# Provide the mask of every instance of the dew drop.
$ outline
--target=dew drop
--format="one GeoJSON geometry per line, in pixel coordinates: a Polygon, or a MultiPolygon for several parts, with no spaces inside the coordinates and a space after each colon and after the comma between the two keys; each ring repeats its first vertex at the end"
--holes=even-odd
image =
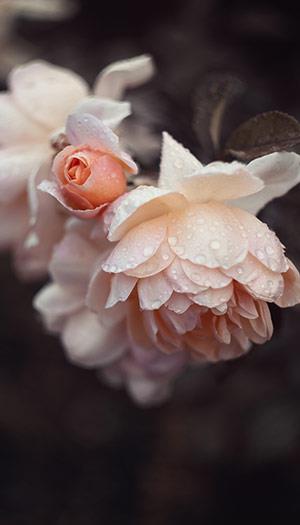
{"type": "Polygon", "coordinates": [[[184,248],[182,246],[178,246],[176,249],[176,252],[179,256],[184,254],[184,248]]]}
{"type": "Polygon", "coordinates": [[[148,246],[143,249],[143,254],[145,257],[150,256],[153,254],[153,248],[150,246],[148,246]]]}
{"type": "Polygon", "coordinates": [[[176,245],[178,241],[177,237],[173,236],[175,237],[170,237],[169,236],[168,241],[171,246],[175,246],[176,245]]]}
{"type": "Polygon", "coordinates": [[[264,253],[260,250],[256,250],[256,252],[255,252],[257,257],[259,258],[257,259],[263,260],[264,258],[264,253]]]}
{"type": "Polygon", "coordinates": [[[212,240],[214,241],[211,241],[210,245],[211,249],[216,250],[218,250],[220,247],[220,242],[216,240],[212,240]]]}
{"type": "Polygon", "coordinates": [[[205,255],[201,254],[197,254],[199,255],[196,255],[195,259],[197,263],[202,264],[204,264],[206,262],[206,258],[205,255]]]}
{"type": "Polygon", "coordinates": [[[267,246],[265,250],[267,251],[265,252],[269,255],[272,255],[274,253],[274,249],[270,246],[267,246]]]}
{"type": "Polygon", "coordinates": [[[158,309],[159,308],[161,304],[160,301],[157,300],[153,302],[151,306],[153,310],[154,309],[158,309]]]}

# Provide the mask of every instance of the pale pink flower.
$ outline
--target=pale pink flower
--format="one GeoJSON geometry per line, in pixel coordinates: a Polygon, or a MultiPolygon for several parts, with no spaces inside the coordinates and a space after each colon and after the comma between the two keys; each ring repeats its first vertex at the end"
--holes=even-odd
{"type": "Polygon", "coordinates": [[[38,188],[54,197],[69,212],[83,218],[95,217],[107,205],[125,192],[127,185],[126,172],[136,174],[137,166],[129,156],[121,150],[118,138],[109,127],[100,120],[92,115],[86,114],[73,114],[67,118],[66,135],[71,145],[66,147],[55,157],[52,168],[52,178],[41,183],[38,188]]]}
{"type": "Polygon", "coordinates": [[[69,219],[66,224],[66,233],[60,243],[55,247],[49,268],[52,282],[41,290],[35,298],[34,305],[41,314],[48,331],[59,334],[68,357],[73,363],[90,368],[98,368],[107,381],[116,386],[124,385],[135,400],[142,404],[154,403],[163,400],[169,395],[171,382],[187,362],[184,353],[169,356],[157,351],[150,341],[149,352],[145,355],[143,342],[144,336],[142,317],[136,301],[129,301],[125,304],[117,305],[109,310],[104,308],[109,293],[110,283],[110,276],[101,270],[101,264],[111,250],[111,244],[104,237],[101,220],[97,218],[90,221],[83,221],[76,219],[69,219]]]}
{"type": "MultiPolygon", "coordinates": [[[[262,343],[270,339],[273,329],[268,304],[272,302],[282,307],[290,306],[300,302],[300,278],[297,270],[284,254],[284,248],[274,233],[262,222],[242,207],[247,207],[256,213],[268,200],[285,192],[300,180],[300,157],[293,153],[276,153],[257,159],[246,166],[238,162],[227,163],[217,162],[204,166],[183,147],[165,133],[158,187],[139,187],[121,198],[108,209],[105,218],[109,240],[118,242],[103,265],[103,269],[112,276],[110,292],[106,305],[108,309],[128,300],[137,301],[144,333],[138,353],[151,354],[151,346],[166,354],[183,352],[193,359],[214,361],[234,358],[248,351],[252,343],[262,343]]],[[[96,296],[99,292],[95,276],[90,286],[96,288],[90,294],[96,296]]]]}
{"type": "Polygon", "coordinates": [[[0,247],[17,249],[17,265],[19,273],[26,276],[43,274],[46,270],[54,239],[58,240],[61,235],[61,213],[52,198],[36,195],[36,187],[39,182],[49,176],[49,160],[54,153],[53,146],[57,144],[65,130],[66,117],[71,113],[91,114],[103,121],[105,125],[113,129],[119,126],[122,120],[130,114],[130,103],[118,101],[127,88],[132,88],[146,81],[153,74],[153,63],[147,55],[114,63],[104,69],[97,77],[92,94],[84,80],[71,71],[40,61],[35,61],[14,69],[8,77],[8,92],[0,94],[0,210],[1,218],[0,247]],[[23,238],[30,218],[32,226],[28,234],[30,240],[23,238]],[[23,205],[29,194],[29,205],[34,200],[34,211],[23,205]],[[58,219],[53,218],[56,212],[60,215],[58,219]],[[10,210],[6,222],[6,210],[10,210]],[[37,232],[35,227],[38,221],[39,227],[37,232]]]}
{"type": "Polygon", "coordinates": [[[35,300],[35,306],[41,314],[48,329],[59,334],[67,355],[71,361],[82,366],[99,369],[99,373],[113,386],[124,385],[135,400],[143,405],[158,402],[169,396],[173,381],[191,361],[201,362],[236,357],[249,349],[251,342],[262,343],[272,335],[272,325],[267,302],[274,302],[283,307],[294,304],[300,300],[300,283],[298,271],[285,257],[282,246],[273,232],[253,215],[235,206],[235,199],[240,198],[253,207],[255,203],[248,194],[257,190],[257,206],[261,207],[269,199],[263,179],[271,183],[271,197],[280,194],[297,182],[299,175],[299,157],[292,153],[273,154],[256,160],[247,166],[239,163],[215,163],[204,167],[186,150],[165,134],[159,188],[144,186],[124,195],[111,204],[103,216],[89,221],[69,219],[65,236],[54,252],[50,267],[53,282],[40,291],[35,300]],[[104,238],[102,228],[103,219],[110,239],[118,241],[115,245],[104,238]],[[281,177],[277,172],[277,166],[281,167],[281,177]],[[284,178],[289,179],[284,189],[284,178]],[[275,179],[268,175],[276,173],[275,179]]]}

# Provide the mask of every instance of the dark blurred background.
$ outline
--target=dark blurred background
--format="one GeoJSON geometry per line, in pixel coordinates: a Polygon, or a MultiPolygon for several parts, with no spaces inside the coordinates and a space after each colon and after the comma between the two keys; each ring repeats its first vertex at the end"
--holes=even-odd
{"type": "MultiPolygon", "coordinates": [[[[92,371],[85,371],[67,363],[57,340],[46,335],[31,307],[32,296],[39,287],[19,284],[14,276],[9,257],[1,254],[0,376],[0,525],[127,525],[228,524],[276,519],[283,523],[300,523],[300,309],[272,310],[275,327],[274,340],[237,361],[189,371],[178,380],[172,399],[160,407],[144,409],[136,407],[123,391],[114,391],[100,382],[92,371]]],[[[246,118],[270,109],[279,109],[300,118],[299,18],[296,3],[252,0],[248,5],[240,1],[200,0],[102,2],[98,0],[79,1],[71,6],[55,1],[56,13],[49,14],[49,1],[43,15],[23,8],[9,13],[0,6],[0,75],[3,89],[7,70],[14,64],[38,57],[73,69],[92,82],[99,70],[112,61],[146,52],[154,55],[158,72],[153,81],[130,95],[141,120],[157,135],[165,128],[204,160],[207,156],[192,127],[194,93],[206,75],[216,72],[230,74],[239,78],[244,87],[239,99],[226,115],[225,129],[232,129],[246,118]]],[[[300,188],[295,188],[285,197],[268,205],[262,215],[288,247],[288,254],[300,267],[300,188]]],[[[144,163],[147,169],[157,169],[159,154],[158,150],[144,163]]]]}

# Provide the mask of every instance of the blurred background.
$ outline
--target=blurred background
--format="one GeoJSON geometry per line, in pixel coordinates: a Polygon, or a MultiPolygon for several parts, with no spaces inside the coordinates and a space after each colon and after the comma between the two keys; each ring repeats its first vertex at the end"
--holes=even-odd
{"type": "MultiPolygon", "coordinates": [[[[231,524],[276,519],[288,524],[300,522],[300,308],[272,312],[275,328],[274,340],[239,360],[188,372],[177,381],[172,399],[160,407],[144,409],[136,407],[123,391],[114,391],[100,382],[92,371],[85,371],[67,363],[57,340],[46,335],[31,307],[32,296],[39,287],[17,283],[9,257],[2,254],[0,261],[1,302],[0,329],[0,525],[124,525],[231,524]]],[[[276,109],[300,118],[299,16],[296,3],[255,0],[245,4],[239,0],[185,0],[102,2],[98,0],[65,1],[61,0],[0,0],[0,85],[4,90],[6,74],[13,65],[35,58],[42,58],[74,70],[92,82],[100,69],[112,61],[144,53],[152,53],[157,66],[157,75],[150,83],[129,94],[138,117],[152,134],[151,154],[140,160],[144,169],[157,170],[159,155],[159,135],[165,128],[205,161],[209,157],[193,128],[195,94],[207,76],[216,73],[237,76],[242,87],[238,99],[225,116],[225,132],[259,112],[276,109]]],[[[288,247],[288,254],[300,267],[300,188],[295,188],[285,197],[268,205],[262,215],[288,247]]]]}

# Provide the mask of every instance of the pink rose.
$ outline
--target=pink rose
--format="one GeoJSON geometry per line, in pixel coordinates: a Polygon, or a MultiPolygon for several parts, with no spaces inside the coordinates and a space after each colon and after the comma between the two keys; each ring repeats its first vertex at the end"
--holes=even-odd
{"type": "Polygon", "coordinates": [[[35,305],[41,314],[47,327],[60,335],[67,355],[71,361],[85,367],[95,367],[113,386],[124,384],[132,397],[141,404],[151,404],[165,399],[170,393],[172,383],[190,361],[214,361],[236,357],[248,351],[252,343],[262,343],[271,337],[272,327],[268,304],[272,302],[283,308],[300,302],[300,277],[295,267],[285,256],[284,249],[275,234],[253,214],[272,198],[281,194],[291,187],[291,180],[299,181],[300,157],[293,153],[277,153],[260,158],[247,165],[239,163],[214,163],[204,166],[171,137],[165,134],[159,187],[143,186],[123,195],[109,206],[101,217],[88,221],[69,219],[65,236],[54,252],[50,266],[52,282],[41,290],[35,299],[35,305]],[[103,238],[103,224],[110,240],[103,238]]]}
{"type": "Polygon", "coordinates": [[[263,343],[271,337],[273,328],[268,306],[272,302],[284,307],[300,302],[300,280],[298,271],[285,256],[284,249],[275,234],[252,214],[235,206],[235,202],[254,203],[256,194],[259,207],[266,192],[263,176],[268,176],[271,170],[278,175],[278,166],[295,170],[294,177],[299,177],[300,167],[299,156],[291,153],[273,154],[254,161],[247,166],[237,162],[228,163],[216,162],[204,167],[184,148],[166,134],[163,149],[159,188],[139,187],[115,203],[104,218],[108,229],[108,239],[119,241],[103,265],[103,269],[112,276],[111,289],[106,307],[110,308],[123,301],[137,301],[142,315],[145,334],[143,340],[149,339],[155,347],[165,353],[184,351],[192,358],[212,361],[236,357],[249,350],[251,343],[263,343]]]}
{"type": "Polygon", "coordinates": [[[66,200],[72,208],[83,209],[92,209],[104,204],[111,202],[125,192],[126,188],[126,179],[122,165],[116,159],[100,150],[95,150],[88,146],[77,147],[67,146],[56,156],[53,166],[53,171],[60,186],[62,192],[66,200]]]}
{"type": "Polygon", "coordinates": [[[66,147],[55,157],[52,169],[54,176],[54,180],[45,180],[39,185],[39,189],[51,195],[69,212],[83,218],[93,218],[106,206],[125,192],[126,188],[126,179],[125,172],[136,173],[137,168],[131,157],[120,149],[118,136],[100,120],[92,115],[86,114],[73,114],[68,117],[66,128],[67,138],[72,145],[66,147]]]}

